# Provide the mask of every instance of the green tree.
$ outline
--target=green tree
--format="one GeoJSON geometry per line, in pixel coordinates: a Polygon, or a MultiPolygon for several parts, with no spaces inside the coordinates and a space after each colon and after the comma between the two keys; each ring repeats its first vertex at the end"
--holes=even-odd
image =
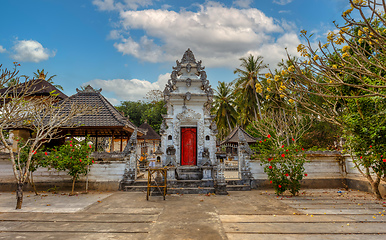
{"type": "Polygon", "coordinates": [[[263,57],[259,56],[255,57],[251,55],[246,58],[240,58],[241,63],[240,68],[236,68],[233,74],[238,74],[238,78],[234,79],[235,92],[236,100],[238,105],[237,110],[239,112],[240,122],[242,126],[248,124],[254,120],[258,120],[262,116],[261,105],[261,96],[258,95],[256,91],[256,85],[259,81],[259,76],[263,75],[260,72],[268,66],[263,63],[263,57]]]}
{"type": "Polygon", "coordinates": [[[214,120],[216,123],[219,132],[217,138],[222,139],[230,133],[237,123],[237,117],[235,97],[234,98],[233,92],[232,83],[218,82],[217,90],[215,90],[214,99],[214,105],[212,111],[212,113],[216,116],[214,120]]]}
{"type": "Polygon", "coordinates": [[[48,77],[48,72],[45,72],[43,68],[42,70],[37,69],[37,72],[32,73],[34,74],[34,78],[38,79],[42,79],[45,80],[50,83],[57,88],[63,91],[63,87],[61,85],[55,84],[54,83],[53,78],[57,76],[58,75],[52,75],[48,77]]]}
{"type": "Polygon", "coordinates": [[[72,189],[71,194],[74,194],[75,183],[81,175],[87,175],[89,171],[89,166],[95,162],[89,157],[92,151],[93,146],[88,143],[89,141],[87,137],[85,140],[79,142],[73,139],[67,142],[58,148],[52,149],[49,155],[50,163],[52,167],[60,171],[68,171],[68,175],[72,176],[72,189]]]}
{"type": "Polygon", "coordinates": [[[346,148],[352,155],[353,161],[358,169],[368,180],[374,193],[378,199],[382,198],[378,188],[381,180],[385,181],[385,158],[381,157],[386,155],[386,147],[384,138],[386,125],[385,121],[386,75],[386,20],[384,11],[377,9],[386,9],[385,2],[369,0],[350,0],[351,8],[341,14],[346,23],[342,26],[336,25],[338,32],[330,32],[327,37],[327,44],[320,43],[316,49],[311,46],[311,38],[304,29],[301,34],[307,41],[307,45],[299,44],[298,49],[303,58],[301,61],[293,61],[293,67],[287,69],[286,74],[291,75],[293,81],[285,81],[286,90],[282,92],[286,97],[294,100],[310,113],[315,115],[342,128],[347,141],[346,148]],[[350,13],[355,10],[361,16],[361,20],[354,19],[350,13]]]}

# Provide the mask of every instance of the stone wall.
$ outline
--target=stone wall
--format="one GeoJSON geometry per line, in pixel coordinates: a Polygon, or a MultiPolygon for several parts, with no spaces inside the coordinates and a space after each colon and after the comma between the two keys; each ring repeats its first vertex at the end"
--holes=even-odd
{"type": "MultiPolygon", "coordinates": [[[[105,161],[94,161],[97,162],[90,167],[90,172],[88,176],[89,186],[89,190],[112,191],[119,190],[119,183],[122,179],[125,167],[125,162],[117,160],[113,161],[105,161]]],[[[70,189],[72,184],[71,177],[66,172],[62,171],[59,172],[54,169],[39,168],[33,175],[34,181],[39,191],[40,190],[46,190],[55,186],[61,189],[70,189]]],[[[14,191],[16,187],[15,182],[15,178],[12,169],[11,163],[8,159],[8,155],[2,154],[0,157],[0,191],[14,191]]],[[[84,191],[86,182],[86,177],[84,176],[77,181],[76,186],[76,191],[84,191]]],[[[26,190],[31,190],[29,183],[25,187],[26,190]]]]}
{"type": "MultiPolygon", "coordinates": [[[[355,167],[350,156],[347,155],[343,156],[337,153],[331,152],[310,152],[308,155],[308,161],[305,165],[307,175],[302,182],[302,188],[348,188],[371,192],[371,188],[366,178],[361,175],[355,167]]],[[[90,190],[97,190],[104,191],[108,190],[115,191],[119,189],[119,183],[122,179],[125,167],[125,163],[120,160],[107,161],[103,160],[99,160],[92,166],[88,177],[90,190]]],[[[41,168],[34,173],[34,180],[39,190],[46,190],[55,186],[68,189],[71,187],[71,178],[64,172],[59,172],[53,169],[47,169],[41,168]]],[[[11,164],[6,154],[0,154],[0,191],[13,191],[15,188],[15,179],[12,171],[11,164]]],[[[250,162],[251,173],[254,179],[253,184],[254,188],[261,189],[267,189],[271,187],[262,166],[260,166],[260,162],[255,160],[250,162]]],[[[86,178],[82,177],[77,183],[76,188],[77,191],[83,191],[85,186],[86,178]]],[[[381,182],[380,192],[384,195],[386,194],[386,184],[381,182]]],[[[26,190],[30,190],[30,186],[26,185],[26,190]]]]}
{"type": "MultiPolygon", "coordinates": [[[[346,188],[357,189],[363,191],[372,192],[371,187],[366,178],[362,176],[360,172],[356,168],[350,156],[346,155],[342,156],[337,152],[310,152],[307,156],[308,162],[305,163],[305,172],[309,175],[302,180],[302,188],[346,188]]],[[[254,179],[253,184],[255,188],[261,188],[265,189],[271,187],[262,166],[260,166],[260,161],[255,160],[250,162],[251,173],[254,179]]],[[[386,183],[380,183],[380,191],[382,195],[386,195],[386,183]]]]}

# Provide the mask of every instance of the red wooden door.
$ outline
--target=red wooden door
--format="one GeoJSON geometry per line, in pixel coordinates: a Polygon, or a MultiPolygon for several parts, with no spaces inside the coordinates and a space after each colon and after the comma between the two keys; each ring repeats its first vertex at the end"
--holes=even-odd
{"type": "Polygon", "coordinates": [[[197,161],[196,162],[197,158],[196,154],[197,148],[196,144],[197,142],[197,130],[198,129],[194,128],[183,127],[182,129],[181,127],[181,165],[196,165],[197,161]]]}

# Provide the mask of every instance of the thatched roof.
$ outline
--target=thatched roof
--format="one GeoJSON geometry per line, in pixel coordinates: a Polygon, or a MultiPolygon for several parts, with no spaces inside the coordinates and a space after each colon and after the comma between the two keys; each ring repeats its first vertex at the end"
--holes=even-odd
{"type": "Polygon", "coordinates": [[[219,144],[232,143],[238,143],[239,141],[239,132],[244,136],[245,140],[249,143],[256,143],[257,139],[253,137],[249,134],[243,129],[241,127],[237,127],[232,130],[232,132],[219,144]]]}
{"type": "MultiPolygon", "coordinates": [[[[75,103],[81,105],[88,105],[97,108],[99,112],[87,114],[75,118],[71,121],[79,126],[77,128],[79,133],[79,129],[93,129],[93,131],[97,130],[101,135],[105,135],[115,130],[122,130],[126,132],[133,132],[137,127],[119,112],[101,93],[101,89],[97,90],[94,89],[89,85],[82,90],[77,89],[77,93],[64,100],[64,111],[69,110],[71,105],[71,104],[75,103]],[[105,133],[103,134],[103,130],[105,133]]],[[[138,134],[142,136],[143,132],[140,128],[138,134]]]]}
{"type": "Polygon", "coordinates": [[[138,127],[147,131],[143,136],[139,137],[138,138],[138,139],[151,140],[160,140],[161,138],[159,134],[146,122],[143,123],[143,124],[138,127]]]}
{"type": "MultiPolygon", "coordinates": [[[[20,93],[21,90],[27,85],[29,89],[30,92],[34,94],[31,94],[31,96],[48,96],[51,94],[57,94],[57,97],[60,101],[69,97],[63,93],[58,89],[50,83],[45,80],[41,79],[34,79],[23,83],[20,83],[15,90],[16,93],[20,93]]],[[[1,94],[5,93],[8,89],[9,90],[14,87],[9,87],[11,88],[6,88],[0,89],[0,94],[1,94]]],[[[14,92],[11,89],[10,93],[14,92]]]]}

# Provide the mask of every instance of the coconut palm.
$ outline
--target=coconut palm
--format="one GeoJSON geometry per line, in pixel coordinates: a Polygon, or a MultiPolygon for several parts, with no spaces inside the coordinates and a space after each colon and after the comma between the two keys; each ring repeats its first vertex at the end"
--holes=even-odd
{"type": "Polygon", "coordinates": [[[238,104],[238,109],[240,117],[241,125],[245,125],[254,120],[258,120],[261,116],[261,97],[256,91],[256,85],[259,81],[259,76],[263,75],[259,72],[263,69],[267,68],[267,65],[263,63],[263,56],[258,56],[256,57],[251,54],[246,58],[240,58],[241,63],[240,66],[242,68],[236,68],[234,74],[238,73],[238,78],[234,80],[236,100],[238,104]]]}
{"type": "Polygon", "coordinates": [[[49,72],[45,72],[43,68],[42,70],[37,69],[37,70],[38,71],[33,73],[35,78],[40,79],[46,80],[46,81],[50,83],[57,88],[61,90],[63,90],[63,87],[61,85],[55,84],[54,85],[53,78],[57,76],[58,75],[53,75],[48,78],[47,79],[48,73],[49,72]]]}
{"type": "Polygon", "coordinates": [[[236,104],[234,100],[233,92],[232,83],[219,82],[219,85],[217,86],[217,90],[215,90],[214,99],[214,107],[212,113],[216,115],[215,120],[219,132],[218,136],[220,140],[227,135],[235,126],[237,122],[237,113],[235,108],[236,104]]]}

